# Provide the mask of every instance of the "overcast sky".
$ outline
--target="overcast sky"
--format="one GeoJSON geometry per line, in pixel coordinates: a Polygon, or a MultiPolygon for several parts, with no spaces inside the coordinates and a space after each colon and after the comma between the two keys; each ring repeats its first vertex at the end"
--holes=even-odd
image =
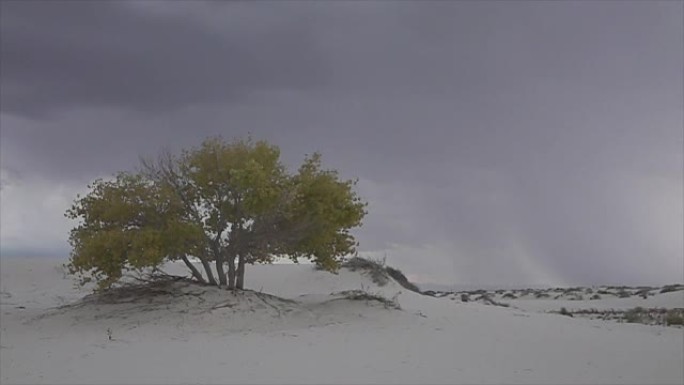
{"type": "Polygon", "coordinates": [[[2,255],[68,255],[67,232],[74,224],[62,217],[66,208],[91,179],[137,166],[139,156],[198,145],[207,136],[220,134],[227,138],[249,134],[280,145],[285,163],[293,167],[312,151],[322,151],[326,165],[360,180],[358,191],[369,203],[369,214],[357,234],[362,255],[382,257],[418,282],[473,284],[527,284],[664,283],[684,280],[683,129],[684,90],[684,1],[551,1],[355,2],[45,1],[1,1],[1,79],[0,98],[1,206],[0,243],[2,255]]]}

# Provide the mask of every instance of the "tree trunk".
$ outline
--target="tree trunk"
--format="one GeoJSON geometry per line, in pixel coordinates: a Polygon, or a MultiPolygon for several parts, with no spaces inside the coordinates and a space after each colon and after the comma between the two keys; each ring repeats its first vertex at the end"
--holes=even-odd
{"type": "Polygon", "coordinates": [[[245,260],[242,254],[241,253],[238,257],[237,277],[236,286],[237,289],[242,290],[244,289],[244,282],[245,264],[245,260]]]}
{"type": "Polygon", "coordinates": [[[228,275],[228,288],[232,290],[233,289],[235,289],[236,279],[235,257],[231,255],[231,256],[228,257],[228,264],[229,268],[228,275]]]}
{"type": "Polygon", "coordinates": [[[199,257],[200,260],[204,268],[205,272],[206,273],[208,282],[212,285],[217,286],[217,283],[214,277],[211,265],[207,259],[203,257],[199,257]]]}
{"type": "Polygon", "coordinates": [[[206,280],[204,279],[202,275],[199,271],[189,260],[185,254],[182,254],[181,257],[184,262],[189,269],[191,270],[193,277],[203,284],[206,284],[206,280]]]}
{"type": "Polygon", "coordinates": [[[227,284],[226,279],[226,275],[224,269],[223,262],[222,258],[217,258],[216,263],[216,268],[219,280],[219,287],[225,287],[227,284]]]}
{"type": "Polygon", "coordinates": [[[215,237],[217,238],[212,242],[211,248],[214,255],[216,268],[217,273],[219,282],[219,287],[225,287],[227,283],[226,282],[226,275],[224,269],[224,258],[221,252],[219,237],[215,237]]]}

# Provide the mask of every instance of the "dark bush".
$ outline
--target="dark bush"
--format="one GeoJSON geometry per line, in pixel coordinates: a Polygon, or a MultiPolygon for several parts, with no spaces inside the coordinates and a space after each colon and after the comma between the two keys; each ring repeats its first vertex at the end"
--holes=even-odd
{"type": "Polygon", "coordinates": [[[370,301],[375,301],[381,303],[385,308],[401,310],[400,306],[396,299],[397,298],[388,299],[380,295],[376,294],[369,293],[365,291],[359,290],[350,290],[337,293],[333,293],[333,295],[341,295],[345,299],[358,301],[362,300],[367,302],[370,301]]]}
{"type": "Polygon", "coordinates": [[[358,257],[354,257],[342,263],[342,267],[346,268],[352,271],[362,270],[368,273],[373,281],[380,286],[384,286],[389,280],[389,276],[383,265],[379,262],[373,261],[366,259],[358,257]]]}
{"type": "Polygon", "coordinates": [[[667,285],[662,288],[660,292],[661,293],[675,292],[676,291],[684,290],[684,285],[677,284],[673,284],[671,285],[667,285]]]}
{"type": "Polygon", "coordinates": [[[411,283],[403,273],[399,270],[385,265],[384,261],[376,261],[358,257],[354,257],[342,263],[342,266],[352,271],[360,270],[368,273],[373,281],[380,286],[384,286],[389,282],[390,278],[394,280],[406,289],[417,293],[421,293],[421,291],[415,284],[411,283]]]}
{"type": "Polygon", "coordinates": [[[400,285],[408,290],[418,293],[421,293],[420,289],[414,284],[410,282],[404,274],[400,270],[387,266],[385,270],[387,274],[400,284],[400,285]]]}

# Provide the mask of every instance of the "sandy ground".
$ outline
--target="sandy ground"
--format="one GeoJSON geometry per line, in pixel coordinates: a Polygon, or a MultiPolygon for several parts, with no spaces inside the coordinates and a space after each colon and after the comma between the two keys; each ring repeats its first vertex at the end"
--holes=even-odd
{"type": "MultiPolygon", "coordinates": [[[[317,271],[306,265],[248,266],[247,285],[254,291],[237,294],[217,289],[185,284],[173,284],[173,294],[114,304],[76,302],[89,292],[75,287],[56,259],[0,259],[0,380],[1,384],[28,383],[448,383],[489,383],[684,384],[684,329],[573,318],[543,312],[568,305],[613,307],[654,306],[684,307],[684,292],[658,294],[645,298],[611,298],[589,301],[515,299],[508,308],[420,295],[406,290],[393,281],[381,287],[362,273],[343,270],[338,275],[317,271]],[[371,300],[348,300],[340,291],[360,290],[398,300],[400,311],[371,300]]],[[[184,273],[180,266],[168,266],[168,272],[184,273]]]]}

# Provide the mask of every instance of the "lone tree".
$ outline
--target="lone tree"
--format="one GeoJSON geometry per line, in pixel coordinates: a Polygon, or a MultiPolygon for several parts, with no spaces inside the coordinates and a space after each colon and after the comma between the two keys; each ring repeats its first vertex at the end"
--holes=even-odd
{"type": "Polygon", "coordinates": [[[65,215],[80,222],[72,231],[69,239],[72,251],[68,266],[71,273],[80,276],[82,283],[95,280],[101,289],[110,287],[120,279],[125,271],[141,271],[146,268],[155,268],[167,261],[182,260],[198,282],[234,289],[244,289],[245,264],[268,263],[281,256],[295,261],[305,257],[328,271],[336,270],[344,256],[355,252],[356,242],[349,230],[362,224],[366,206],[353,189],[357,181],[340,179],[336,171],[322,169],[320,154],[308,155],[296,173],[290,174],[281,163],[279,148],[264,141],[238,140],[227,142],[220,138],[209,138],[200,147],[184,151],[177,156],[167,152],[152,160],[143,160],[140,170],[133,172],[121,172],[112,180],[94,180],[85,196],[79,196],[65,215]],[[191,256],[200,260],[204,274],[190,260],[191,256]]]}

